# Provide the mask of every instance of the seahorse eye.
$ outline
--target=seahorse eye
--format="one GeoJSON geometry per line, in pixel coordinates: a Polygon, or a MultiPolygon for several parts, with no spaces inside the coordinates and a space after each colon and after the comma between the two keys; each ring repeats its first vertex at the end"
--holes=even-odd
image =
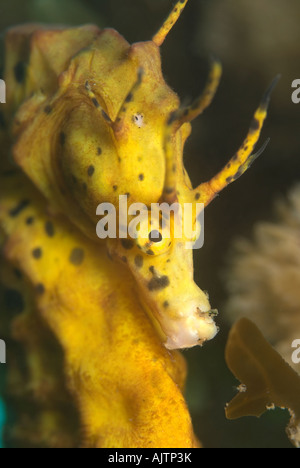
{"type": "Polygon", "coordinates": [[[150,232],[148,237],[151,242],[158,243],[162,241],[163,239],[163,237],[161,233],[157,230],[154,230],[150,232]]]}
{"type": "Polygon", "coordinates": [[[159,227],[158,225],[154,227],[150,220],[150,212],[140,223],[139,229],[137,229],[137,234],[136,243],[139,249],[143,251],[146,255],[160,255],[165,253],[170,250],[172,244],[172,240],[168,231],[168,230],[159,227]]]}

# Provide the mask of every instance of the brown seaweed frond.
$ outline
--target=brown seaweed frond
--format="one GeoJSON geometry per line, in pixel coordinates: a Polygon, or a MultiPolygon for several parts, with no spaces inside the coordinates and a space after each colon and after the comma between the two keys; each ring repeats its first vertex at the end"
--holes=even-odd
{"type": "Polygon", "coordinates": [[[246,416],[260,416],[267,410],[276,407],[287,408],[292,416],[287,429],[287,434],[291,441],[296,447],[300,448],[300,379],[298,375],[268,343],[254,323],[244,318],[237,322],[233,327],[230,333],[226,349],[226,360],[229,368],[242,384],[239,388],[239,392],[226,408],[226,415],[228,419],[234,419],[246,416]]]}

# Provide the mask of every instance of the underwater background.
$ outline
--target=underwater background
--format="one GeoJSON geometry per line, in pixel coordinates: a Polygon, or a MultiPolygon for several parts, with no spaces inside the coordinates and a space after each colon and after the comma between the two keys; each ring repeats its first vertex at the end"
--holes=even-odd
{"type": "MultiPolygon", "coordinates": [[[[209,292],[213,308],[219,309],[218,324],[220,328],[219,336],[202,348],[195,348],[184,353],[189,367],[186,395],[196,433],[206,448],[251,447],[292,448],[285,434],[285,427],[289,419],[289,412],[280,410],[270,411],[259,419],[249,418],[233,421],[226,421],[224,409],[235,393],[238,383],[227,368],[224,358],[224,349],[231,324],[223,312],[227,298],[224,281],[228,256],[234,239],[241,236],[250,238],[255,223],[261,220],[271,220],[274,201],[288,192],[300,179],[300,154],[299,131],[300,107],[291,102],[291,82],[300,76],[300,64],[298,46],[300,38],[299,22],[300,4],[298,0],[214,0],[190,0],[182,17],[162,47],[163,71],[167,82],[179,95],[183,102],[189,102],[203,90],[209,68],[209,59],[212,54],[221,60],[224,70],[221,86],[211,107],[193,123],[193,132],[185,148],[185,166],[195,185],[207,180],[219,170],[240,145],[246,135],[252,115],[270,81],[279,73],[283,76],[272,98],[269,116],[263,131],[262,143],[269,136],[271,141],[264,154],[242,178],[223,192],[206,211],[205,224],[205,243],[203,249],[195,254],[195,278],[200,287],[209,292]]],[[[9,0],[0,4],[0,32],[16,24],[31,22],[58,23],[68,25],[95,23],[101,27],[113,27],[130,42],[149,40],[170,10],[171,0],[9,0]]],[[[0,402],[0,435],[5,415],[4,405],[0,402]]],[[[4,378],[5,366],[0,366],[1,382],[4,378]]]]}

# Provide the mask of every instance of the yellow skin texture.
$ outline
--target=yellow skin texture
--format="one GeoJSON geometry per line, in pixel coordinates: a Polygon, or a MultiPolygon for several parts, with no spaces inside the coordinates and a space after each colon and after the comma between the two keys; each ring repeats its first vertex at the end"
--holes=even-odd
{"type": "MultiPolygon", "coordinates": [[[[143,309],[135,299],[133,279],[128,275],[125,267],[119,267],[117,276],[114,263],[108,260],[103,247],[91,241],[74,229],[68,221],[52,219],[55,235],[50,238],[45,229],[46,222],[51,218],[45,214],[46,204],[21,174],[7,179],[1,178],[1,189],[0,218],[5,260],[24,273],[27,284],[31,287],[36,319],[45,323],[53,333],[63,349],[65,376],[68,388],[77,403],[82,431],[81,447],[194,447],[199,446],[193,433],[190,417],[182,394],[186,373],[184,358],[176,351],[170,352],[165,348],[143,309]],[[11,217],[9,213],[25,198],[31,202],[18,217],[11,217]],[[70,259],[74,249],[82,249],[84,253],[81,263],[70,259]],[[37,259],[32,253],[39,247],[43,255],[37,259]],[[33,217],[33,225],[27,225],[26,220],[33,217]],[[39,290],[44,285],[44,292],[39,290]]],[[[30,360],[30,387],[34,389],[37,400],[42,406],[49,404],[61,390],[54,387],[57,376],[48,365],[44,369],[30,360]],[[50,374],[45,382],[45,371],[50,374]]],[[[27,321],[24,313],[12,321],[11,330],[17,329],[17,323],[22,323],[27,344],[33,325],[27,321]]],[[[53,419],[44,417],[43,437],[46,441],[53,432],[53,419]]],[[[44,362],[37,345],[36,359],[44,362]]],[[[14,337],[22,342],[20,334],[14,337]]],[[[29,389],[22,381],[22,388],[29,389]]],[[[61,426],[57,423],[56,431],[61,426]]],[[[28,352],[27,358],[33,355],[28,352]]]]}

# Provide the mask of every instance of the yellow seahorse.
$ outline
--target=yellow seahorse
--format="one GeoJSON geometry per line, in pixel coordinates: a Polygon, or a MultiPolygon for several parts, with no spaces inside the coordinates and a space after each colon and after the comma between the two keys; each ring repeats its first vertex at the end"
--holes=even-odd
{"type": "Polygon", "coordinates": [[[6,36],[5,80],[7,84],[7,102],[0,120],[2,148],[6,157],[12,152],[18,170],[14,170],[5,157],[1,159],[0,218],[4,263],[1,271],[2,293],[6,316],[2,320],[2,331],[9,343],[8,354],[11,360],[7,391],[14,405],[18,407],[17,422],[7,436],[15,444],[51,446],[118,447],[198,447],[182,392],[185,379],[185,365],[182,356],[175,350],[201,344],[215,336],[217,329],[207,295],[194,283],[192,249],[185,249],[185,238],[166,237],[163,226],[159,226],[155,237],[150,223],[145,225],[136,239],[128,237],[99,240],[96,234],[97,208],[100,203],[109,202],[117,208],[120,195],[126,195],[131,203],[142,203],[150,209],[151,203],[180,204],[190,203],[194,208],[194,228],[201,204],[207,206],[222,189],[242,175],[260,153],[252,154],[260,136],[274,82],[258,108],[244,143],[222,171],[210,181],[193,189],[183,165],[183,147],[191,131],[191,122],[209,105],[216,92],[221,76],[221,64],[215,60],[204,93],[189,107],[181,107],[177,96],[165,83],[161,70],[160,47],[188,1],[180,0],[176,5],[164,24],[151,41],[131,45],[114,30],[87,26],[75,28],[44,27],[40,25],[26,25],[11,29],[6,36]],[[14,307],[18,317],[10,316],[14,307]]]}

